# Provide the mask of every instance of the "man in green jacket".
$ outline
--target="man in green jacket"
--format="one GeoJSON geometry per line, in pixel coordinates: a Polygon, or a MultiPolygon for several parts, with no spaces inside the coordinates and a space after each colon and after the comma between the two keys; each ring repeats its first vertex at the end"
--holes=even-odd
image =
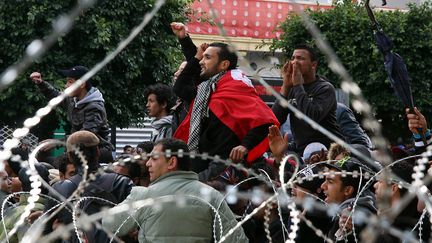
{"type": "MultiPolygon", "coordinates": [[[[149,168],[150,178],[151,183],[149,187],[134,187],[128,197],[122,203],[114,208],[120,211],[103,219],[103,228],[121,236],[139,227],[139,233],[138,238],[139,242],[208,242],[217,241],[237,224],[235,217],[219,192],[212,188],[198,181],[198,177],[196,173],[189,171],[190,159],[187,155],[178,156],[176,152],[181,150],[185,153],[189,152],[187,145],[182,141],[174,139],[162,139],[156,143],[152,152],[152,156],[146,164],[149,168]],[[122,210],[129,205],[129,211],[122,210]],[[149,205],[144,203],[152,200],[149,205]]],[[[229,236],[225,242],[249,242],[240,226],[229,236]]]]}

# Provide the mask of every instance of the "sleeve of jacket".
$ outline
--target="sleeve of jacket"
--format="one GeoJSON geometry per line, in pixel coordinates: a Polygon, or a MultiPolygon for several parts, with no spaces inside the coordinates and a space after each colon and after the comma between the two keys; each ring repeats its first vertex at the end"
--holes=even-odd
{"type": "MultiPolygon", "coordinates": [[[[43,81],[43,82],[37,85],[37,86],[42,94],[49,100],[54,98],[60,95],[62,93],[55,88],[49,83],[47,81],[43,81]]],[[[67,97],[60,105],[65,109],[67,109],[66,100],[70,98],[67,97]]]]}
{"type": "Polygon", "coordinates": [[[129,178],[125,176],[121,175],[117,175],[114,181],[113,185],[113,189],[112,193],[118,198],[118,202],[122,202],[123,201],[130,195],[131,191],[134,186],[133,181],[129,178]]]}
{"type": "Polygon", "coordinates": [[[356,120],[352,110],[347,107],[338,104],[336,115],[338,124],[346,140],[351,144],[361,144],[369,148],[371,147],[369,142],[370,140],[364,132],[361,127],[357,120],[356,120]]]}
{"type": "MultiPolygon", "coordinates": [[[[278,120],[281,125],[285,123],[287,119],[289,113],[289,109],[287,108],[282,107],[282,106],[279,101],[277,101],[273,104],[272,109],[272,110],[278,120]]],[[[286,97],[282,97],[286,99],[288,98],[286,97]]]]}
{"type": "Polygon", "coordinates": [[[184,69],[180,74],[177,79],[174,85],[173,89],[176,95],[180,98],[189,103],[194,99],[197,93],[197,87],[200,71],[201,69],[199,64],[199,60],[194,57],[188,61],[184,69]]]}
{"type": "Polygon", "coordinates": [[[133,203],[145,199],[145,192],[147,189],[143,187],[133,187],[129,195],[125,200],[110,210],[119,210],[119,212],[114,213],[102,219],[102,225],[104,229],[117,234],[118,236],[122,236],[127,234],[131,230],[138,227],[143,220],[140,216],[140,210],[135,208],[131,208],[133,203]]]}
{"type": "Polygon", "coordinates": [[[103,119],[106,117],[104,113],[105,111],[98,105],[100,104],[89,104],[85,111],[84,118],[83,127],[82,125],[82,130],[85,130],[98,134],[100,128],[107,122],[103,119]]]}
{"type": "MultiPolygon", "coordinates": [[[[222,222],[221,222],[223,233],[222,231],[222,236],[226,235],[229,231],[235,227],[238,223],[233,212],[231,210],[225,201],[221,198],[220,208],[219,208],[218,212],[222,222]]],[[[227,238],[225,242],[240,243],[245,242],[249,242],[249,241],[244,232],[243,227],[239,227],[228,237],[227,238]]],[[[216,235],[219,240],[220,230],[220,225],[216,224],[216,235]]]]}
{"type": "Polygon", "coordinates": [[[197,52],[197,48],[193,42],[189,35],[188,34],[185,38],[179,39],[179,42],[182,48],[182,51],[186,59],[186,61],[188,61],[195,56],[196,52],[197,52]]]}
{"type": "Polygon", "coordinates": [[[273,124],[266,124],[259,126],[252,129],[246,135],[241,143],[244,146],[249,150],[253,149],[256,146],[260,143],[262,142],[262,140],[266,138],[268,134],[268,128],[273,124]]]}
{"type": "Polygon", "coordinates": [[[297,108],[303,113],[315,121],[319,122],[326,117],[329,112],[336,110],[336,100],[335,91],[333,87],[329,82],[327,85],[322,85],[313,96],[313,99],[310,99],[309,96],[304,89],[303,85],[299,85],[295,86],[291,89],[291,94],[295,99],[297,104],[297,108]]]}

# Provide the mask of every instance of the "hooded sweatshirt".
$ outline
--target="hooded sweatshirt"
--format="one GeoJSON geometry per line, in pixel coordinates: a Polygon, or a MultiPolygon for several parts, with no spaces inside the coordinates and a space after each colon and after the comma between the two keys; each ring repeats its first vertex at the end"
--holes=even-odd
{"type": "Polygon", "coordinates": [[[377,210],[375,204],[375,198],[371,192],[368,189],[363,195],[359,197],[354,208],[354,204],[356,197],[345,200],[340,206],[337,215],[333,217],[332,226],[327,236],[331,239],[336,242],[346,242],[350,243],[360,239],[360,233],[364,228],[366,224],[361,224],[357,223],[354,215],[354,221],[353,226],[354,224],[355,232],[356,236],[354,237],[352,230],[348,232],[343,232],[343,230],[339,228],[339,219],[341,215],[345,209],[350,208],[354,211],[352,215],[357,211],[360,211],[368,216],[377,213],[377,210]]]}
{"type": "MultiPolygon", "coordinates": [[[[109,130],[106,112],[104,105],[104,100],[100,91],[96,88],[92,87],[83,99],[78,101],[75,97],[67,97],[61,104],[64,109],[67,110],[68,119],[71,124],[71,133],[81,130],[86,130],[95,133],[102,141],[100,145],[104,147],[109,144],[108,140],[109,130]]],[[[60,95],[59,91],[55,89],[52,85],[45,81],[38,85],[38,87],[47,99],[51,99],[60,95]]]]}
{"type": "Polygon", "coordinates": [[[168,115],[159,119],[154,120],[151,124],[155,131],[153,131],[151,139],[152,142],[155,142],[161,139],[166,138],[171,138],[172,136],[172,121],[173,117],[172,115],[168,115]]]}

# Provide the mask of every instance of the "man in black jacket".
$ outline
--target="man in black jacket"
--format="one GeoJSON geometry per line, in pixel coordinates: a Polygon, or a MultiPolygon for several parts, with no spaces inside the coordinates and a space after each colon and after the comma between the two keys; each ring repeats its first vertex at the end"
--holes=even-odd
{"type": "MultiPolygon", "coordinates": [[[[110,207],[124,200],[129,194],[133,185],[132,181],[126,177],[116,173],[111,173],[95,174],[99,167],[99,146],[100,140],[95,134],[87,131],[78,131],[69,136],[66,143],[68,159],[73,162],[77,170],[77,174],[66,180],[57,182],[52,187],[65,198],[69,198],[78,188],[79,183],[82,181],[84,169],[82,159],[80,153],[83,155],[87,162],[88,174],[94,173],[96,178],[89,180],[88,184],[82,187],[83,191],[72,198],[76,205],[79,196],[86,197],[97,197],[104,200],[90,199],[82,201],[80,205],[75,208],[69,208],[71,211],[79,208],[87,214],[92,214],[100,211],[102,207],[110,207]],[[106,203],[107,200],[114,204],[106,203]]],[[[83,232],[83,236],[86,242],[108,242],[110,238],[103,230],[98,228],[93,223],[90,228],[78,226],[79,231],[83,232]]],[[[50,220],[46,226],[45,233],[48,233],[57,228],[60,224],[67,225],[73,223],[71,213],[63,209],[50,220]]],[[[51,200],[49,200],[44,211],[48,211],[58,203],[51,200]]],[[[78,242],[75,232],[71,232],[71,236],[69,242],[78,242]]],[[[50,196],[56,197],[55,194],[50,196]]]]}
{"type": "MultiPolygon", "coordinates": [[[[98,136],[101,141],[100,147],[101,151],[101,162],[104,163],[113,162],[112,153],[112,146],[108,139],[109,133],[109,129],[107,121],[107,117],[102,94],[97,88],[93,87],[90,81],[88,81],[81,85],[64,100],[61,105],[67,112],[68,119],[71,124],[71,133],[82,130],[86,130],[92,132],[98,136]]],[[[51,99],[60,95],[60,92],[47,82],[42,80],[41,74],[38,72],[34,72],[30,75],[30,79],[37,85],[39,89],[46,98],[51,99]]],[[[59,70],[59,73],[66,78],[65,88],[68,88],[86,73],[89,71],[85,66],[75,66],[68,70],[59,70]]]]}
{"type": "MultiPolygon", "coordinates": [[[[334,134],[343,139],[343,137],[336,122],[336,99],[334,87],[325,79],[316,75],[318,60],[317,55],[313,49],[304,45],[302,45],[295,48],[290,61],[285,64],[282,71],[283,80],[283,84],[281,88],[281,95],[290,101],[296,108],[316,122],[334,134]]],[[[293,134],[295,146],[289,149],[301,154],[309,143],[316,142],[322,143],[328,148],[332,141],[324,135],[314,129],[305,122],[292,114],[290,110],[281,106],[278,101],[273,105],[272,109],[281,124],[285,123],[289,113],[290,115],[291,130],[293,134]]]]}
{"type": "Polygon", "coordinates": [[[351,157],[347,156],[342,159],[337,161],[330,161],[324,165],[327,167],[329,175],[326,175],[325,180],[321,187],[325,195],[325,202],[329,204],[338,204],[338,209],[337,214],[333,217],[330,229],[327,233],[328,238],[336,242],[358,242],[355,240],[360,238],[360,235],[366,224],[360,220],[355,221],[355,215],[360,212],[364,214],[366,218],[373,214],[376,214],[377,210],[375,206],[375,197],[369,189],[365,189],[363,193],[358,196],[358,191],[362,190],[367,180],[363,176],[366,172],[373,175],[373,172],[360,161],[351,157]],[[357,172],[359,176],[348,174],[344,176],[337,172],[349,172],[353,173],[357,172]]]}
{"type": "MultiPolygon", "coordinates": [[[[191,151],[213,155],[219,155],[224,159],[229,158],[236,162],[240,162],[244,159],[251,162],[260,156],[268,149],[267,132],[270,125],[278,123],[271,111],[259,97],[253,87],[251,82],[240,70],[236,69],[237,63],[237,56],[230,46],[224,43],[202,44],[197,51],[190,47],[184,52],[186,57],[195,51],[195,56],[188,59],[185,68],[178,76],[174,86],[174,91],[179,98],[192,105],[188,115],[178,128],[174,136],[186,142],[191,151]]],[[[193,161],[192,170],[200,174],[200,180],[205,181],[218,175],[224,170],[225,166],[213,164],[203,161],[193,161]]],[[[188,39],[184,25],[179,23],[173,23],[172,28],[174,32],[178,37],[184,49],[186,42],[182,39],[188,39]]]]}

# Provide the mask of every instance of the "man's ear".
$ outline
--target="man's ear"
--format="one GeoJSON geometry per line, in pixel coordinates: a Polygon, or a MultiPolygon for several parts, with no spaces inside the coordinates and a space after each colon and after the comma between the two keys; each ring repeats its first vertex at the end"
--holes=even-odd
{"type": "Polygon", "coordinates": [[[354,194],[354,187],[352,186],[345,186],[344,191],[344,195],[348,198],[352,197],[354,194]]]}
{"type": "Polygon", "coordinates": [[[392,195],[396,195],[394,194],[399,193],[399,185],[397,184],[392,184],[391,187],[392,195]]]}
{"type": "Polygon", "coordinates": [[[171,170],[177,170],[177,167],[178,161],[177,157],[173,156],[168,160],[168,169],[171,170]]]}
{"type": "Polygon", "coordinates": [[[224,71],[228,70],[228,68],[230,65],[230,61],[228,60],[224,60],[220,62],[219,66],[222,71],[224,71]]]}
{"type": "Polygon", "coordinates": [[[318,62],[317,61],[313,61],[312,64],[312,68],[316,73],[318,62]]]}
{"type": "Polygon", "coordinates": [[[85,82],[79,86],[81,90],[82,89],[86,89],[86,82],[85,82]]]}

